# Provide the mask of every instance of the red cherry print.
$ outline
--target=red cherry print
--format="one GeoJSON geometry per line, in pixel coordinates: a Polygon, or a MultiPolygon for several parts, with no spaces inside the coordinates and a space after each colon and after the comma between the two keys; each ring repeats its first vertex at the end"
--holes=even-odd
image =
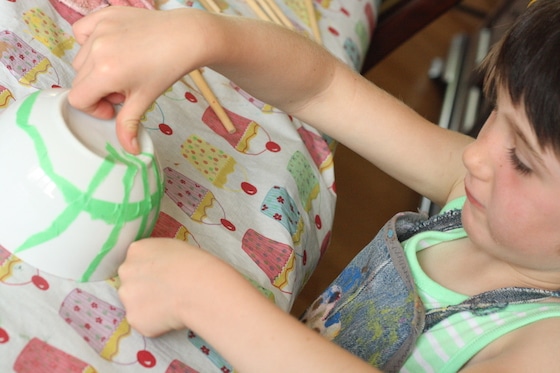
{"type": "Polygon", "coordinates": [[[51,88],[61,88],[61,86],[57,84],[53,84],[52,86],[51,84],[51,88]]]}
{"type": "Polygon", "coordinates": [[[302,262],[304,266],[306,265],[307,261],[307,252],[305,249],[303,252],[302,262]]]}
{"type": "Polygon", "coordinates": [[[270,151],[271,152],[279,152],[281,149],[280,145],[274,142],[270,141],[266,143],[266,149],[270,151]]]}
{"type": "Polygon", "coordinates": [[[187,101],[194,103],[198,102],[197,98],[190,92],[186,92],[184,96],[187,101]]]}
{"type": "Polygon", "coordinates": [[[168,135],[172,135],[173,133],[173,132],[172,128],[168,125],[164,123],[160,123],[159,126],[158,125],[160,131],[164,134],[168,135]]]}
{"type": "Polygon", "coordinates": [[[343,7],[342,6],[340,10],[344,15],[349,16],[350,16],[350,14],[348,10],[343,7]]]}
{"type": "Polygon", "coordinates": [[[335,36],[339,36],[339,33],[337,29],[336,31],[336,29],[332,27],[328,27],[328,31],[335,36]]]}
{"type": "Polygon", "coordinates": [[[236,228],[229,220],[225,219],[221,219],[220,221],[223,226],[227,229],[231,231],[235,231],[236,229],[236,228]]]}
{"type": "Polygon", "coordinates": [[[43,290],[48,290],[49,288],[49,283],[42,277],[38,275],[34,275],[33,277],[32,275],[31,281],[38,289],[43,290]]]}
{"type": "Polygon", "coordinates": [[[0,344],[7,343],[9,340],[9,336],[6,330],[2,328],[0,328],[0,344]]]}
{"type": "Polygon", "coordinates": [[[317,228],[317,229],[321,229],[322,227],[322,221],[319,215],[316,215],[315,218],[315,224],[317,228]]]}
{"type": "Polygon", "coordinates": [[[241,185],[242,190],[249,195],[255,195],[257,192],[257,188],[251,184],[246,182],[242,182],[241,185]]]}
{"type": "Polygon", "coordinates": [[[148,368],[154,367],[156,364],[156,360],[152,353],[146,350],[139,350],[137,354],[137,359],[140,365],[141,365],[148,368]]]}

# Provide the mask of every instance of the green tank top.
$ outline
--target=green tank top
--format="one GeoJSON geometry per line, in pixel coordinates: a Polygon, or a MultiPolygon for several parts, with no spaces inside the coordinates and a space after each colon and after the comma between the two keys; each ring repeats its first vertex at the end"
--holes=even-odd
{"type": "MultiPolygon", "coordinates": [[[[460,312],[448,317],[423,333],[419,338],[411,355],[407,360],[401,372],[417,373],[422,372],[456,372],[476,354],[488,344],[509,332],[537,321],[552,317],[560,317],[560,303],[537,302],[524,304],[510,305],[500,310],[476,315],[469,311],[460,312]]],[[[445,288],[429,278],[420,267],[416,253],[435,244],[465,237],[466,233],[462,227],[446,232],[439,232],[431,231],[419,233],[403,243],[404,249],[420,296],[427,310],[460,303],[469,297],[445,288]]],[[[452,201],[444,207],[443,212],[453,209],[461,209],[465,201],[465,196],[452,201]]]]}

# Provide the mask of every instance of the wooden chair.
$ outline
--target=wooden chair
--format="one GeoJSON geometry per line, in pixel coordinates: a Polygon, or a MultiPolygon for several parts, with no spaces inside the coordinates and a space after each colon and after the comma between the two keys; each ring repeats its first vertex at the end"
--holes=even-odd
{"type": "Polygon", "coordinates": [[[460,0],[383,0],[381,4],[378,22],[362,67],[362,73],[365,73],[400,45],[437,18],[442,14],[460,2],[460,0]]]}

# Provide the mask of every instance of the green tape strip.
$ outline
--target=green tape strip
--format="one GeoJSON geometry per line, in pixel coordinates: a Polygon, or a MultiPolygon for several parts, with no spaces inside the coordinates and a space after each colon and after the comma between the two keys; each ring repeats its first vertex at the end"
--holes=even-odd
{"type": "Polygon", "coordinates": [[[159,213],[160,202],[163,194],[163,181],[154,154],[142,153],[142,155],[148,157],[154,165],[154,175],[157,185],[156,191],[150,195],[148,170],[146,164],[136,157],[124,152],[120,153],[107,142],[106,148],[109,154],[94,175],[86,191],[82,191],[69,181],[55,172],[45,144],[37,128],[30,123],[31,112],[40,92],[35,92],[22,103],[16,114],[16,124],[29,136],[33,143],[40,167],[60,191],[68,205],[48,228],[31,236],[19,247],[13,252],[18,253],[30,249],[61,235],[76,220],[80,213],[88,213],[93,220],[101,219],[109,225],[114,225],[113,229],[97,255],[87,268],[80,281],[88,281],[104,258],[109,253],[116,243],[122,230],[126,223],[141,218],[141,223],[135,238],[139,239],[148,236],[154,228],[155,220],[148,226],[149,213],[156,207],[155,216],[159,213]],[[115,166],[116,161],[126,165],[127,169],[122,180],[124,192],[123,200],[119,203],[114,203],[93,198],[94,193],[107,177],[115,166]],[[132,203],[129,200],[135,177],[141,175],[144,193],[143,200],[132,203]]]}

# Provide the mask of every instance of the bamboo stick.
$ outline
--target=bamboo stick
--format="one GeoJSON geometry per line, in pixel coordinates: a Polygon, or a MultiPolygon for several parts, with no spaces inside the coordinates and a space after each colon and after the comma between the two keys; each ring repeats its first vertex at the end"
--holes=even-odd
{"type": "Polygon", "coordinates": [[[316,16],[314,7],[313,0],[304,0],[305,2],[306,9],[314,37],[317,42],[317,43],[322,44],[322,40],[320,30],[318,26],[318,22],[316,16]]]}
{"type": "Polygon", "coordinates": [[[201,92],[204,97],[216,114],[222,123],[224,127],[230,134],[236,132],[235,127],[225,111],[217,99],[213,92],[204,78],[200,70],[196,69],[189,73],[189,77],[193,80],[194,84],[199,88],[201,92]]]}
{"type": "Polygon", "coordinates": [[[293,24],[282,10],[277,4],[274,0],[263,0],[267,3],[268,3],[271,8],[280,20],[283,25],[288,28],[292,30],[296,30],[293,24]]]}
{"type": "Polygon", "coordinates": [[[260,19],[266,21],[273,22],[273,21],[263,10],[259,5],[256,0],[246,0],[249,6],[257,16],[260,19]]]}
{"type": "MultiPolygon", "coordinates": [[[[189,76],[192,80],[194,84],[200,91],[203,96],[218,117],[226,131],[231,134],[236,132],[236,128],[223,108],[199,69],[196,69],[189,73],[189,76]]],[[[199,0],[200,4],[209,12],[217,13],[221,13],[221,10],[214,0],[199,0]]]]}
{"type": "Polygon", "coordinates": [[[256,0],[256,1],[263,10],[272,21],[273,22],[278,25],[283,25],[282,21],[280,19],[276,14],[268,3],[264,0],[256,0]]]}

